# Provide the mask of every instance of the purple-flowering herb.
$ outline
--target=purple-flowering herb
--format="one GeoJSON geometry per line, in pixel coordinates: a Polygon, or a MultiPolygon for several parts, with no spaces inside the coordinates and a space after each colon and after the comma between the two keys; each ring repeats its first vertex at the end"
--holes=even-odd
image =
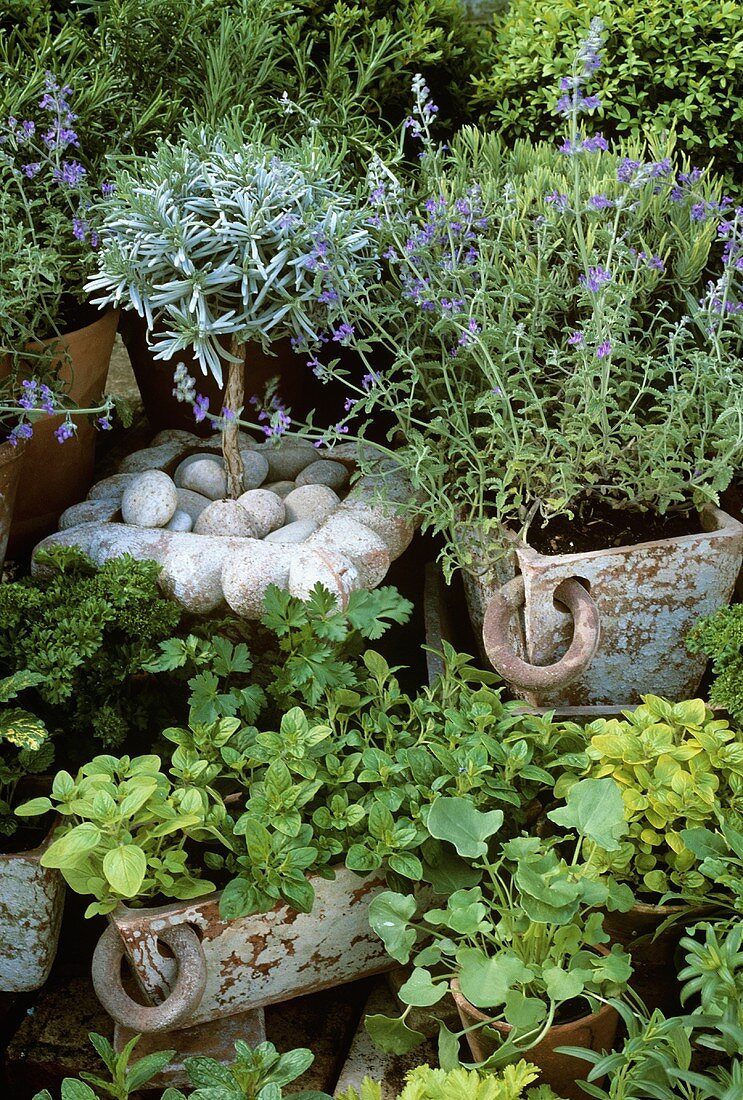
{"type": "Polygon", "coordinates": [[[579,277],[581,284],[585,285],[591,292],[596,293],[600,290],[601,286],[611,281],[612,277],[611,272],[601,266],[589,267],[588,275],[581,274],[579,277]]]}
{"type": "Polygon", "coordinates": [[[601,65],[601,53],[603,42],[604,25],[600,18],[594,17],[590,22],[588,34],[580,43],[577,55],[577,61],[581,65],[584,75],[587,76],[599,70],[601,65]]]}
{"type": "Polygon", "coordinates": [[[339,300],[338,292],[333,287],[327,287],[318,297],[318,302],[322,304],[330,304],[339,300]]]}
{"type": "Polygon", "coordinates": [[[601,210],[614,207],[614,202],[604,194],[600,193],[589,197],[588,204],[595,210],[601,210]]]}
{"type": "Polygon", "coordinates": [[[50,415],[55,411],[56,405],[56,396],[47,384],[40,384],[39,402],[40,406],[46,413],[50,415]]]}
{"type": "Polygon", "coordinates": [[[332,332],[332,340],[345,345],[353,336],[355,331],[354,326],[344,321],[339,327],[332,332]]]}
{"type": "Polygon", "coordinates": [[[600,132],[583,140],[582,145],[583,151],[594,153],[595,152],[604,151],[608,151],[608,142],[600,132]]]}
{"type": "Polygon", "coordinates": [[[691,220],[696,221],[702,221],[706,220],[707,212],[706,204],[703,201],[692,205],[690,213],[691,220]]]}
{"type": "Polygon", "coordinates": [[[223,405],[220,415],[220,418],[224,421],[228,423],[234,421],[236,418],[236,413],[227,406],[223,405]]]}
{"type": "Polygon", "coordinates": [[[596,350],[596,358],[602,359],[610,354],[612,350],[612,343],[608,340],[601,343],[596,350]]]}
{"type": "Polygon", "coordinates": [[[648,165],[649,171],[651,178],[659,178],[664,177],[671,173],[672,169],[672,165],[670,159],[667,157],[658,162],[653,162],[648,165]]]}
{"type": "Polygon", "coordinates": [[[641,166],[640,161],[625,157],[620,161],[616,175],[619,182],[630,183],[641,166]]]}
{"type": "Polygon", "coordinates": [[[355,404],[355,399],[351,397],[347,397],[344,402],[344,411],[347,413],[351,411],[355,404]]]}
{"type": "Polygon", "coordinates": [[[550,204],[554,205],[559,211],[566,211],[568,204],[568,195],[555,191],[545,196],[545,201],[550,204]]]}
{"type": "Polygon", "coordinates": [[[574,331],[568,338],[567,343],[571,346],[577,346],[583,344],[584,340],[584,334],[580,331],[574,331]]]}
{"type": "Polygon", "coordinates": [[[97,419],[97,423],[100,428],[105,431],[112,430],[112,425],[108,416],[102,416],[97,419]]]}
{"type": "Polygon", "coordinates": [[[201,422],[205,420],[207,416],[209,407],[209,397],[204,395],[197,395],[194,400],[193,411],[196,422],[201,422]]]}
{"type": "Polygon", "coordinates": [[[397,252],[395,250],[391,245],[383,253],[383,258],[391,262],[395,262],[398,258],[397,252]]]}
{"type": "Polygon", "coordinates": [[[78,217],[73,217],[72,222],[72,231],[75,238],[81,242],[85,240],[89,228],[88,224],[85,220],[78,217]]]}
{"type": "Polygon", "coordinates": [[[104,182],[101,186],[101,193],[104,198],[110,197],[112,195],[116,192],[116,187],[115,183],[111,182],[104,182]]]}
{"type": "Polygon", "coordinates": [[[32,179],[37,175],[41,168],[40,162],[32,162],[22,166],[21,170],[28,179],[32,179]]]}
{"type": "Polygon", "coordinates": [[[370,202],[375,205],[379,205],[383,203],[385,198],[385,188],[384,184],[378,184],[372,191],[370,195],[370,202]]]}
{"type": "Polygon", "coordinates": [[[71,421],[67,420],[55,430],[54,434],[59,444],[62,444],[71,438],[76,434],[76,426],[71,421]]]}

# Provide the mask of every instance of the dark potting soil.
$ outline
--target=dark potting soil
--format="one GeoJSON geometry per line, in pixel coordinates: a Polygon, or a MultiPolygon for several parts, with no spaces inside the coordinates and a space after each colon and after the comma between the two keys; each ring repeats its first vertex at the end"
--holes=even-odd
{"type": "Polygon", "coordinates": [[[702,529],[697,512],[659,516],[652,512],[632,512],[614,509],[607,503],[599,501],[588,501],[576,508],[573,520],[563,515],[550,520],[542,527],[536,520],[529,529],[527,539],[529,545],[542,554],[550,555],[582,553],[699,533],[702,529]]]}
{"type": "Polygon", "coordinates": [[[10,854],[14,855],[30,851],[40,846],[47,834],[51,825],[52,815],[47,813],[41,820],[41,824],[24,824],[9,836],[0,836],[0,854],[6,855],[10,854]]]}

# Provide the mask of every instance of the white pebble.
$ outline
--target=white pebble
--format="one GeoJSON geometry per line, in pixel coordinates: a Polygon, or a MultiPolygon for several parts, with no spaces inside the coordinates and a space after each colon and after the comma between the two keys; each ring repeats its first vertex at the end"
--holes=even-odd
{"type": "Polygon", "coordinates": [[[165,526],[175,513],[178,501],[176,488],[171,479],[162,471],[153,469],[142,473],[133,484],[124,491],[121,504],[121,510],[124,523],[134,526],[150,528],[157,528],[165,526]]]}
{"type": "Polygon", "coordinates": [[[226,474],[219,462],[211,458],[200,458],[190,464],[178,474],[176,483],[179,488],[184,488],[200,494],[213,501],[224,498],[227,486],[226,474]]]}
{"type": "Polygon", "coordinates": [[[296,477],[297,486],[310,484],[325,485],[336,491],[341,489],[349,482],[349,471],[342,463],[325,459],[321,459],[308,464],[296,477]]]}
{"type": "Polygon", "coordinates": [[[195,534],[215,536],[231,536],[255,538],[257,526],[252,518],[238,502],[233,500],[219,500],[211,503],[198,517],[193,528],[195,534]]]}
{"type": "Polygon", "coordinates": [[[256,532],[252,537],[263,538],[283,525],[285,520],[285,507],[281,498],[272,492],[262,489],[253,489],[243,493],[236,502],[243,507],[253,521],[256,532]]]}
{"type": "Polygon", "coordinates": [[[177,509],[170,521],[166,526],[166,529],[171,531],[190,532],[193,526],[193,519],[185,510],[177,509]]]}
{"type": "Polygon", "coordinates": [[[296,487],[296,482],[287,480],[279,481],[266,483],[261,487],[266,490],[274,493],[283,499],[296,487]]]}
{"type": "Polygon", "coordinates": [[[340,506],[340,500],[336,493],[327,486],[319,485],[305,485],[296,488],[283,499],[286,511],[286,521],[291,522],[303,519],[311,519],[321,524],[326,519],[340,506]]]}
{"type": "Polygon", "coordinates": [[[265,536],[264,542],[288,545],[295,545],[303,542],[317,531],[318,525],[314,520],[299,520],[286,525],[265,536]]]}

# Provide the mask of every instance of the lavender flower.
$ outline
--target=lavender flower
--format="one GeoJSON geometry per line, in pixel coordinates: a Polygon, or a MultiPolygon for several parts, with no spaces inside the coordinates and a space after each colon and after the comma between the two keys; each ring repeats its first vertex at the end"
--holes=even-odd
{"type": "Polygon", "coordinates": [[[195,420],[199,423],[204,421],[207,417],[209,406],[209,397],[202,395],[197,395],[194,400],[193,409],[195,420]]]}
{"type": "Polygon", "coordinates": [[[333,341],[346,345],[349,343],[354,334],[354,326],[344,321],[339,327],[332,332],[332,337],[333,341]]]}
{"type": "Polygon", "coordinates": [[[594,267],[589,267],[588,275],[582,274],[579,277],[580,282],[588,288],[593,293],[597,293],[603,284],[608,283],[612,278],[611,272],[599,265],[594,267]]]}
{"type": "Polygon", "coordinates": [[[610,355],[612,348],[611,342],[607,340],[601,343],[596,350],[596,358],[602,359],[610,355]]]}
{"type": "Polygon", "coordinates": [[[75,424],[70,420],[65,420],[65,422],[56,429],[54,433],[58,443],[62,444],[74,436],[77,430],[75,424]]]}
{"type": "Polygon", "coordinates": [[[614,202],[602,193],[593,195],[589,198],[588,203],[594,210],[600,210],[614,207],[614,202]]]}
{"type": "Polygon", "coordinates": [[[568,338],[567,343],[571,346],[578,346],[584,343],[584,334],[580,331],[574,331],[568,338]]]}

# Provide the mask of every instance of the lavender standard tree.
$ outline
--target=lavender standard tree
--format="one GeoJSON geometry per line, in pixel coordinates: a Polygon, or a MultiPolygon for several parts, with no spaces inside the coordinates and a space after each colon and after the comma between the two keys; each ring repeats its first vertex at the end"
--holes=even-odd
{"type": "Polygon", "coordinates": [[[214,135],[192,130],[178,145],[166,144],[116,177],[116,190],[101,203],[99,272],[87,283],[97,305],[112,303],[134,309],[146,319],[157,358],[168,359],[189,348],[203,370],[221,383],[223,359],[230,363],[221,420],[229,496],[238,497],[242,491],[243,468],[238,445],[238,420],[244,404],[244,371],[251,341],[260,341],[266,350],[275,341],[289,336],[296,351],[315,350],[324,339],[336,311],[343,303],[351,271],[364,276],[374,272],[367,231],[353,197],[343,186],[327,152],[312,139],[278,153],[259,137],[249,141],[230,128],[214,135]]]}

